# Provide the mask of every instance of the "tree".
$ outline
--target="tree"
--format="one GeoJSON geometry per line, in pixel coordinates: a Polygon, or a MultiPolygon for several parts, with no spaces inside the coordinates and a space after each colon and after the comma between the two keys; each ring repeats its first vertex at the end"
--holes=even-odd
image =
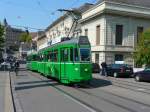
{"type": "Polygon", "coordinates": [[[2,50],[4,43],[4,25],[3,27],[0,23],[0,50],[2,50]]]}
{"type": "Polygon", "coordinates": [[[150,66],[150,29],[149,29],[145,31],[144,31],[141,36],[138,43],[134,54],[134,58],[137,65],[144,65],[145,63],[146,66],[150,66]]]}
{"type": "Polygon", "coordinates": [[[20,37],[20,40],[21,42],[30,43],[32,42],[32,38],[30,34],[26,33],[22,33],[20,37]]]}
{"type": "Polygon", "coordinates": [[[32,45],[32,39],[31,35],[27,32],[23,33],[22,33],[20,37],[20,41],[23,42],[24,42],[24,44],[28,46],[29,45],[30,46],[29,49],[31,49],[32,45]]]}

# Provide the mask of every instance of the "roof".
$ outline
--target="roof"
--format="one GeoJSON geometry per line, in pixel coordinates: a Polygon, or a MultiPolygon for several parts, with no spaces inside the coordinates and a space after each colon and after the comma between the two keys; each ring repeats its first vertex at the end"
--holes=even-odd
{"type": "Polygon", "coordinates": [[[140,6],[144,7],[148,7],[149,9],[150,5],[150,0],[100,0],[95,4],[98,4],[104,1],[112,2],[121,3],[132,5],[140,6]]]}
{"type": "Polygon", "coordinates": [[[72,8],[80,12],[81,13],[85,12],[86,11],[92,7],[93,7],[94,4],[88,3],[86,3],[77,8],[72,8]]]}
{"type": "Polygon", "coordinates": [[[5,28],[8,30],[14,32],[21,32],[19,33],[25,32],[23,30],[9,26],[5,28]]]}
{"type": "Polygon", "coordinates": [[[40,40],[47,37],[46,36],[45,34],[41,34],[38,38],[38,40],[40,40]]]}
{"type": "Polygon", "coordinates": [[[37,33],[35,32],[31,32],[30,34],[33,40],[37,35],[37,33]]]}
{"type": "MultiPolygon", "coordinates": [[[[85,12],[86,11],[92,7],[93,5],[94,4],[86,3],[85,4],[77,8],[73,8],[73,10],[75,10],[81,13],[85,12]]],[[[66,13],[60,17],[46,28],[46,31],[54,26],[61,21],[68,17],[68,14],[66,13]]]]}

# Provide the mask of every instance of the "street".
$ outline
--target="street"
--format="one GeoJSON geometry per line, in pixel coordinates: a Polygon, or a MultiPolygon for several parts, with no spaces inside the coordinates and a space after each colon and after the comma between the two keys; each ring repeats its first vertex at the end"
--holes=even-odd
{"type": "Polygon", "coordinates": [[[42,76],[38,73],[25,70],[26,69],[21,69],[19,72],[19,76],[15,76],[15,74],[11,72],[11,75],[10,73],[12,79],[15,83],[15,90],[17,94],[21,108],[23,112],[150,112],[150,83],[144,82],[135,82],[134,79],[130,78],[121,78],[105,77],[101,76],[98,74],[93,74],[93,78],[89,85],[71,86],[64,85],[56,81],[42,76]]]}

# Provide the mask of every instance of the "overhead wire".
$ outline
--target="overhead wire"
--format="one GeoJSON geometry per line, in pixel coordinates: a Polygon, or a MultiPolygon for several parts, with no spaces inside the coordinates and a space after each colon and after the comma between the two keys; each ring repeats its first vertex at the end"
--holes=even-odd
{"type": "MultiPolygon", "coordinates": [[[[59,12],[56,10],[53,11],[49,13],[47,9],[45,9],[39,0],[35,0],[37,4],[39,7],[39,9],[40,7],[42,11],[49,17],[48,15],[54,15],[59,12]]],[[[11,5],[20,7],[27,8],[26,6],[25,6],[22,4],[15,3],[11,1],[5,0],[7,1],[0,0],[0,2],[8,5],[11,5]]],[[[76,5],[76,3],[77,3],[81,0],[74,0],[70,6],[70,7],[74,7],[72,6],[76,5]]],[[[25,28],[26,26],[12,25],[11,26],[21,27],[25,28]]],[[[36,31],[36,29],[41,30],[41,29],[29,27],[27,28],[31,29],[35,29],[36,31]]],[[[33,10],[33,9],[37,9],[36,10],[38,9],[31,7],[27,7],[29,8],[33,10]]],[[[21,18],[21,16],[19,15],[16,17],[21,18]]],[[[93,1],[91,2],[95,1],[94,2],[98,0],[91,0],[93,1]]],[[[42,28],[42,30],[43,30],[43,29],[42,28]]]]}
{"type": "Polygon", "coordinates": [[[42,9],[40,10],[46,14],[46,16],[50,17],[49,16],[49,11],[43,7],[43,6],[39,0],[35,0],[35,1],[40,9],[42,9]]]}
{"type": "Polygon", "coordinates": [[[38,28],[36,28],[28,26],[16,25],[12,25],[14,24],[10,25],[11,26],[23,28],[28,29],[41,30],[46,30],[41,28],[42,29],[38,28]]]}

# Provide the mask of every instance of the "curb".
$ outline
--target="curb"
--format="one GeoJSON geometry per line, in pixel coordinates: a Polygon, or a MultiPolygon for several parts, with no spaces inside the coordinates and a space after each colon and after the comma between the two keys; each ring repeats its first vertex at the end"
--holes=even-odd
{"type": "Polygon", "coordinates": [[[5,86],[5,90],[4,103],[4,112],[14,112],[14,108],[12,96],[11,90],[11,86],[10,81],[9,72],[4,72],[6,77],[5,86]]]}
{"type": "Polygon", "coordinates": [[[17,94],[15,90],[15,83],[13,79],[13,76],[11,75],[15,75],[10,73],[12,72],[9,72],[10,80],[11,89],[12,97],[14,108],[14,112],[23,112],[23,110],[20,104],[19,99],[17,96],[17,94]]]}

